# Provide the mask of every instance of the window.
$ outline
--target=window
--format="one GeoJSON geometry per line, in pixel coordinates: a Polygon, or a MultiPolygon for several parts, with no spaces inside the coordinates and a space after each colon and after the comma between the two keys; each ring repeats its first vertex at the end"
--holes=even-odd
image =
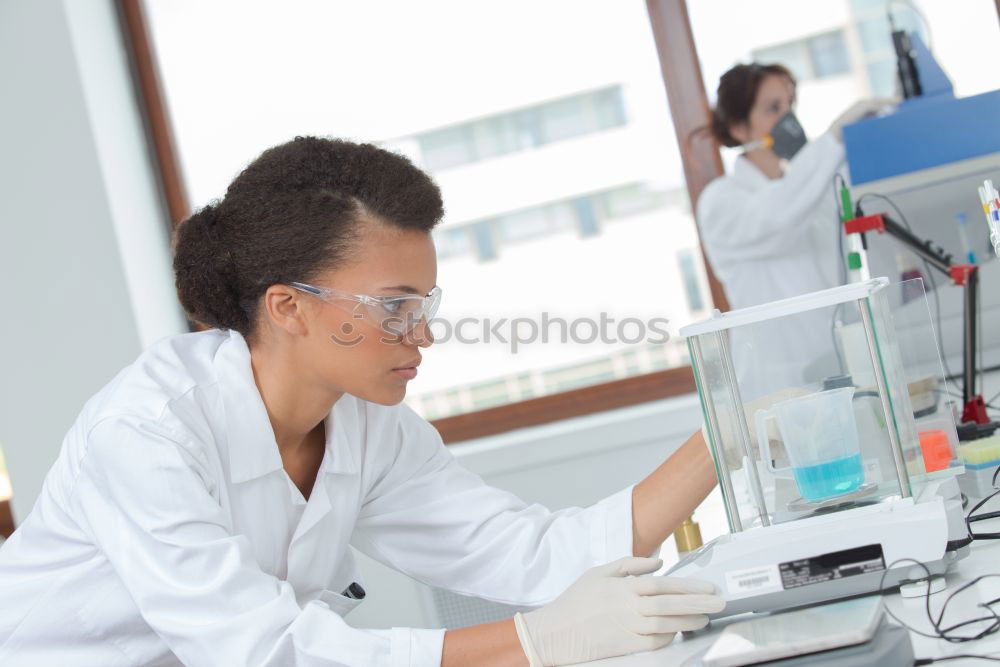
{"type": "Polygon", "coordinates": [[[850,72],[850,60],[842,29],[829,32],[774,46],[753,50],[753,60],[763,63],[780,63],[789,68],[798,81],[817,79],[844,74],[850,72]]]}
{"type": "Polygon", "coordinates": [[[494,241],[493,227],[487,220],[486,222],[480,222],[472,226],[472,230],[475,240],[478,259],[484,262],[493,260],[497,258],[496,245],[494,241]]]}
{"type": "Polygon", "coordinates": [[[486,220],[452,226],[434,233],[439,260],[472,255],[472,242],[470,236],[475,239],[479,261],[490,261],[497,258],[503,247],[541,239],[555,234],[575,231],[580,238],[599,236],[602,223],[623,220],[633,220],[637,217],[658,210],[678,210],[690,216],[685,190],[657,191],[651,183],[635,183],[508,213],[486,220]]]}
{"type": "Polygon", "coordinates": [[[596,236],[600,231],[596,217],[595,211],[594,200],[592,197],[581,197],[573,200],[572,204],[579,231],[581,237],[585,237],[596,236]]]}
{"type": "Polygon", "coordinates": [[[674,208],[684,208],[686,199],[676,198],[675,193],[684,190],[680,188],[670,191],[657,190],[651,183],[634,183],[609,190],[598,194],[592,198],[601,220],[607,221],[628,219],[633,216],[640,215],[659,208],[669,207],[674,208]]]}
{"type": "Polygon", "coordinates": [[[428,170],[439,171],[577,137],[624,125],[625,119],[620,87],[613,88],[568,97],[531,107],[423,133],[416,137],[420,150],[421,162],[428,170]]]}
{"type": "Polygon", "coordinates": [[[844,74],[850,72],[850,60],[846,46],[843,31],[838,30],[810,38],[807,43],[815,76],[821,78],[844,74]]]}
{"type": "MultiPolygon", "coordinates": [[[[482,6],[455,0],[421,2],[240,4],[238,29],[229,10],[194,0],[144,0],[187,188],[194,207],[221,196],[232,175],[265,148],[301,134],[334,135],[377,143],[406,154],[433,174],[443,193],[447,216],[434,236],[439,252],[438,281],[445,293],[437,324],[453,328],[426,352],[420,376],[410,384],[407,400],[426,417],[439,418],[688,364],[685,347],[675,332],[694,317],[680,272],[658,270],[664,259],[699,242],[685,192],[685,182],[646,4],[640,0],[595,3],[518,1],[482,6]],[[204,105],[204,90],[218,90],[221,72],[230,82],[211,105],[204,105]],[[453,329],[465,319],[462,338],[478,339],[473,345],[461,342],[453,329]],[[329,38],[331,26],[338,26],[336,41],[329,38]]],[[[700,252],[691,256],[702,276],[700,252]]]]}
{"type": "Polygon", "coordinates": [[[813,78],[813,70],[808,51],[804,41],[798,40],[793,42],[755,50],[752,55],[752,61],[768,64],[779,63],[787,67],[798,81],[802,81],[813,78]]]}
{"type": "Polygon", "coordinates": [[[510,402],[510,391],[506,379],[483,384],[475,385],[470,388],[470,392],[472,403],[474,409],[480,409],[492,407],[510,402]]]}
{"type": "Polygon", "coordinates": [[[521,242],[571,229],[576,225],[575,211],[570,202],[559,202],[559,203],[538,207],[507,215],[494,221],[501,239],[504,244],[521,242]]]}
{"type": "MultiPolygon", "coordinates": [[[[885,4],[875,4],[867,0],[852,0],[851,4],[855,12],[857,30],[869,83],[873,94],[881,96],[894,96],[896,92],[896,58],[891,37],[891,29],[885,4]]],[[[918,11],[904,3],[897,3],[892,6],[893,17],[897,28],[916,32],[926,44],[928,35],[921,25],[918,11]]]]}
{"type": "Polygon", "coordinates": [[[474,134],[471,126],[464,125],[456,127],[447,128],[428,133],[418,137],[423,162],[429,169],[439,170],[468,163],[478,159],[474,134]]]}
{"type": "Polygon", "coordinates": [[[695,260],[694,251],[690,250],[683,250],[678,255],[678,264],[688,301],[689,308],[693,311],[700,311],[704,309],[704,300],[702,295],[701,284],[697,271],[695,260]]]}
{"type": "Polygon", "coordinates": [[[593,361],[562,368],[545,373],[544,377],[548,390],[552,393],[615,379],[614,365],[612,359],[600,359],[593,361]]]}
{"type": "Polygon", "coordinates": [[[434,231],[434,240],[439,261],[455,257],[465,256],[470,254],[472,250],[472,241],[470,237],[470,230],[466,225],[458,228],[447,228],[434,231]]]}

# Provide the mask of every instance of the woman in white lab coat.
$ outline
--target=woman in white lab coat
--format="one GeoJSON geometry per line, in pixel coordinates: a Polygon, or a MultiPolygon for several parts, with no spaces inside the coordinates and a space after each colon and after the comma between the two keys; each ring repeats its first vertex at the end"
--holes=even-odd
{"type": "Polygon", "coordinates": [[[723,604],[708,583],[644,576],[661,565],[651,554],[714,486],[714,471],[703,440],[695,435],[647,479],[589,508],[552,512],[495,489],[456,464],[433,427],[400,403],[431,339],[427,324],[440,301],[431,231],[444,212],[434,183],[404,158],[369,145],[306,137],[269,149],[234,180],[223,199],[200,210],[179,227],[174,263],[179,299],[192,318],[214,328],[157,342],[89,401],[68,434],[33,511],[0,551],[0,665],[379,665],[564,664],[664,646],[679,631],[701,627],[723,604]],[[342,617],[365,597],[352,548],[433,586],[509,604],[538,607],[516,619],[452,631],[421,629],[364,630],[350,627],[342,617]]]}
{"type": "MultiPolygon", "coordinates": [[[[708,131],[722,146],[749,148],[737,159],[731,173],[715,179],[705,189],[697,202],[697,219],[707,257],[726,292],[731,309],[739,309],[840,285],[839,223],[834,185],[835,174],[843,173],[845,156],[840,129],[885,105],[887,100],[863,100],[844,112],[820,138],[800,146],[793,141],[781,156],[778,143],[772,147],[760,140],[771,135],[777,123],[794,109],[797,83],[789,71],[781,65],[736,65],[722,76],[708,131]]],[[[736,329],[732,340],[734,360],[744,387],[756,387],[756,397],[827,374],[836,374],[837,368],[823,366],[832,351],[829,313],[818,312],[758,327],[752,334],[736,329]],[[802,370],[812,368],[807,379],[802,370]]]]}

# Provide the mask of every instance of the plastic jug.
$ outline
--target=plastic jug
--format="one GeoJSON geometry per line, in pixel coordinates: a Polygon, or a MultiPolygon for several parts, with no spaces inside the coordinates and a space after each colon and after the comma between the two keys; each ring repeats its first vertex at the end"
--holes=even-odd
{"type": "Polygon", "coordinates": [[[767,433],[767,419],[775,419],[790,463],[790,467],[802,498],[809,501],[817,501],[853,492],[862,486],[864,478],[860,447],[852,404],[854,387],[846,387],[816,393],[780,402],[767,409],[758,410],[754,416],[758,436],[768,468],[775,473],[789,468],[774,468],[767,433]]]}

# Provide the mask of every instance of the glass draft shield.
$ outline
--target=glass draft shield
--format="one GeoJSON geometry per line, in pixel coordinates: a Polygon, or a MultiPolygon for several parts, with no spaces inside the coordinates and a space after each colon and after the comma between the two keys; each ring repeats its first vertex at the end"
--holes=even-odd
{"type": "Polygon", "coordinates": [[[714,458],[731,533],[918,495],[928,479],[960,470],[953,414],[927,301],[919,281],[892,285],[884,277],[716,316],[681,329],[689,345],[710,448],[714,458]]]}

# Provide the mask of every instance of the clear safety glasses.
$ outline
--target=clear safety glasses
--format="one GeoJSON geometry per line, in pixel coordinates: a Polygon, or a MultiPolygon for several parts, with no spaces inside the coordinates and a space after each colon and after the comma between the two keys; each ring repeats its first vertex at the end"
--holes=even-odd
{"type": "Polygon", "coordinates": [[[441,287],[435,286],[426,296],[414,295],[372,296],[360,294],[354,294],[331,288],[320,287],[298,282],[291,282],[288,286],[317,297],[331,304],[348,300],[357,304],[352,310],[354,317],[366,317],[383,331],[398,336],[406,335],[411,331],[423,320],[430,321],[437,312],[441,298],[441,287]]]}

